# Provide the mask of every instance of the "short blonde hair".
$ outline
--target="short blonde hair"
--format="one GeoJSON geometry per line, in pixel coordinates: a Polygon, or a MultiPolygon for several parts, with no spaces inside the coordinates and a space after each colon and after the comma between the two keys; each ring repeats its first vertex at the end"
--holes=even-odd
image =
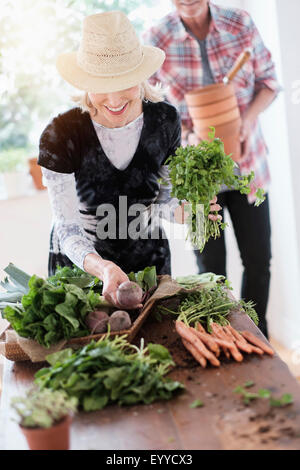
{"type": "MultiPolygon", "coordinates": [[[[157,83],[156,85],[151,85],[147,80],[140,83],[141,91],[141,99],[144,101],[150,101],[154,103],[164,101],[164,97],[166,92],[166,90],[162,88],[161,84],[157,83]]],[[[84,92],[83,94],[71,97],[72,101],[74,101],[81,108],[82,112],[88,112],[92,111],[93,115],[97,115],[97,110],[93,106],[87,92],[84,92]]]]}

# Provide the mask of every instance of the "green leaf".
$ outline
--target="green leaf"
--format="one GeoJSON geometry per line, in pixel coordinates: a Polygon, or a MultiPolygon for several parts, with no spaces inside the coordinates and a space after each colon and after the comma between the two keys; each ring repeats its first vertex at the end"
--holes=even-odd
{"type": "Polygon", "coordinates": [[[70,348],[65,348],[67,349],[64,349],[48,355],[46,357],[47,362],[51,365],[54,365],[58,363],[62,363],[67,359],[72,356],[73,352],[74,351],[70,348]]]}
{"type": "Polygon", "coordinates": [[[216,139],[215,138],[215,128],[213,127],[208,128],[210,129],[210,132],[208,134],[208,138],[212,140],[216,139]]]}
{"type": "Polygon", "coordinates": [[[285,394],[281,397],[281,401],[283,405],[285,405],[293,403],[294,399],[293,401],[293,396],[290,394],[285,394]]]}
{"type": "Polygon", "coordinates": [[[293,396],[290,394],[284,394],[280,399],[276,399],[272,397],[270,399],[270,406],[273,407],[281,407],[286,406],[293,403],[293,396]]]}
{"type": "Polygon", "coordinates": [[[29,275],[17,267],[12,263],[10,263],[7,267],[3,269],[9,276],[11,281],[24,293],[28,292],[28,283],[30,279],[30,275],[29,275]]]}
{"type": "Polygon", "coordinates": [[[108,397],[106,396],[86,396],[83,401],[83,407],[84,411],[94,411],[99,410],[104,408],[108,402],[108,397]]]}
{"type": "Polygon", "coordinates": [[[167,348],[159,344],[148,343],[147,347],[151,358],[156,360],[160,362],[172,362],[172,358],[167,348]]]}
{"type": "Polygon", "coordinates": [[[56,305],[55,310],[58,314],[62,316],[67,320],[68,320],[74,329],[80,328],[79,327],[79,321],[75,318],[74,313],[74,308],[77,304],[77,300],[76,296],[68,292],[67,291],[65,302],[60,304],[56,305]]]}
{"type": "Polygon", "coordinates": [[[253,386],[254,384],[255,386],[255,382],[251,380],[248,380],[250,381],[247,381],[244,383],[244,387],[247,388],[249,388],[253,386]]]}
{"type": "Polygon", "coordinates": [[[53,366],[38,372],[35,376],[35,382],[41,387],[56,389],[65,389],[69,396],[77,397],[84,410],[89,411],[100,409],[110,403],[127,404],[150,403],[157,399],[169,399],[175,391],[182,389],[183,385],[178,382],[165,378],[170,364],[170,355],[165,353],[165,349],[155,348],[155,344],[149,347],[156,356],[163,356],[164,360],[154,360],[150,354],[146,354],[146,350],[136,350],[122,337],[116,337],[112,339],[105,338],[97,342],[93,342],[74,352],[70,350],[58,352],[46,358],[53,366]],[[166,356],[169,362],[165,361],[166,356]]]}
{"type": "Polygon", "coordinates": [[[147,291],[157,286],[157,278],[156,267],[154,266],[150,266],[152,267],[147,267],[143,270],[136,273],[132,272],[128,274],[129,280],[137,283],[142,289],[142,290],[147,291]]]}
{"type": "Polygon", "coordinates": [[[271,397],[271,393],[270,390],[266,389],[260,389],[258,392],[258,396],[261,398],[269,398],[271,397]]]}

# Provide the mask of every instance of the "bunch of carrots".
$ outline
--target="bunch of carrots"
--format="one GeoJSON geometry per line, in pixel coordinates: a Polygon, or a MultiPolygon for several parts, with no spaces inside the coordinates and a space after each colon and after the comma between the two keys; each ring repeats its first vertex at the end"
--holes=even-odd
{"type": "Polygon", "coordinates": [[[197,322],[194,327],[189,326],[180,320],[175,322],[177,332],[180,336],[183,344],[198,363],[205,369],[208,360],[214,367],[219,367],[221,363],[219,359],[222,350],[227,358],[233,357],[238,362],[243,361],[243,356],[241,352],[249,354],[254,353],[259,355],[268,354],[272,356],[274,352],[271,348],[249,331],[243,331],[239,332],[230,325],[222,326],[214,322],[210,323],[212,334],[207,333],[201,324],[197,322]]]}

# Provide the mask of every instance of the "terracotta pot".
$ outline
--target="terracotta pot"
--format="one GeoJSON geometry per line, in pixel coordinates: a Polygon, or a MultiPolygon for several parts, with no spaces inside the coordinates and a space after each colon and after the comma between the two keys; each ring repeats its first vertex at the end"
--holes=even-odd
{"type": "Polygon", "coordinates": [[[188,106],[203,106],[218,102],[226,99],[230,97],[235,95],[234,87],[231,83],[226,85],[222,83],[217,83],[193,90],[185,94],[185,99],[188,106]]]}
{"type": "MultiPolygon", "coordinates": [[[[223,125],[215,127],[215,136],[219,138],[223,141],[226,154],[232,154],[232,159],[237,162],[240,160],[241,156],[240,130],[241,126],[241,118],[238,119],[223,125]]],[[[208,140],[208,135],[211,129],[207,128],[197,131],[195,130],[198,136],[202,139],[208,140]]]]}
{"type": "Polygon", "coordinates": [[[72,416],[68,416],[55,425],[50,428],[27,428],[20,426],[22,432],[26,438],[28,445],[31,450],[69,450],[70,446],[70,427],[72,420],[72,416]]]}
{"type": "Polygon", "coordinates": [[[29,167],[29,171],[32,177],[34,185],[37,190],[42,190],[46,189],[44,185],[43,187],[42,180],[42,173],[41,168],[38,164],[37,162],[37,158],[30,158],[28,161],[29,167]]]}
{"type": "Polygon", "coordinates": [[[193,124],[195,129],[198,130],[212,126],[214,127],[225,124],[229,122],[231,122],[239,118],[240,116],[239,107],[235,107],[227,112],[203,119],[193,119],[193,124]]]}
{"type": "Polygon", "coordinates": [[[241,158],[241,145],[239,133],[238,135],[224,138],[222,139],[224,146],[225,154],[230,155],[231,153],[231,157],[235,162],[239,162],[241,158]]]}
{"type": "Polygon", "coordinates": [[[219,115],[232,109],[239,106],[235,95],[230,97],[212,104],[201,106],[189,106],[189,113],[192,119],[196,118],[197,119],[203,119],[219,115]]]}

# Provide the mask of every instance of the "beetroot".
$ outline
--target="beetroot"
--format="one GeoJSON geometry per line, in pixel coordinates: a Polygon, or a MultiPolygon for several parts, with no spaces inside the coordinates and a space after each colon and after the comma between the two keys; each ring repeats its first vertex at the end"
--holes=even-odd
{"type": "Polygon", "coordinates": [[[130,327],[132,323],[129,314],[125,311],[117,310],[119,311],[116,311],[110,316],[109,321],[109,326],[110,324],[111,331],[117,331],[124,330],[130,328],[130,327]]]}
{"type": "Polygon", "coordinates": [[[104,311],[99,310],[95,310],[95,311],[90,312],[87,316],[85,321],[87,326],[91,330],[92,334],[95,333],[103,333],[107,331],[107,326],[109,319],[109,318],[108,314],[104,311]]]}
{"type": "Polygon", "coordinates": [[[138,307],[141,303],[143,296],[143,291],[138,284],[130,281],[125,281],[118,287],[117,292],[117,300],[119,304],[122,308],[130,309],[134,309],[138,307]]]}

